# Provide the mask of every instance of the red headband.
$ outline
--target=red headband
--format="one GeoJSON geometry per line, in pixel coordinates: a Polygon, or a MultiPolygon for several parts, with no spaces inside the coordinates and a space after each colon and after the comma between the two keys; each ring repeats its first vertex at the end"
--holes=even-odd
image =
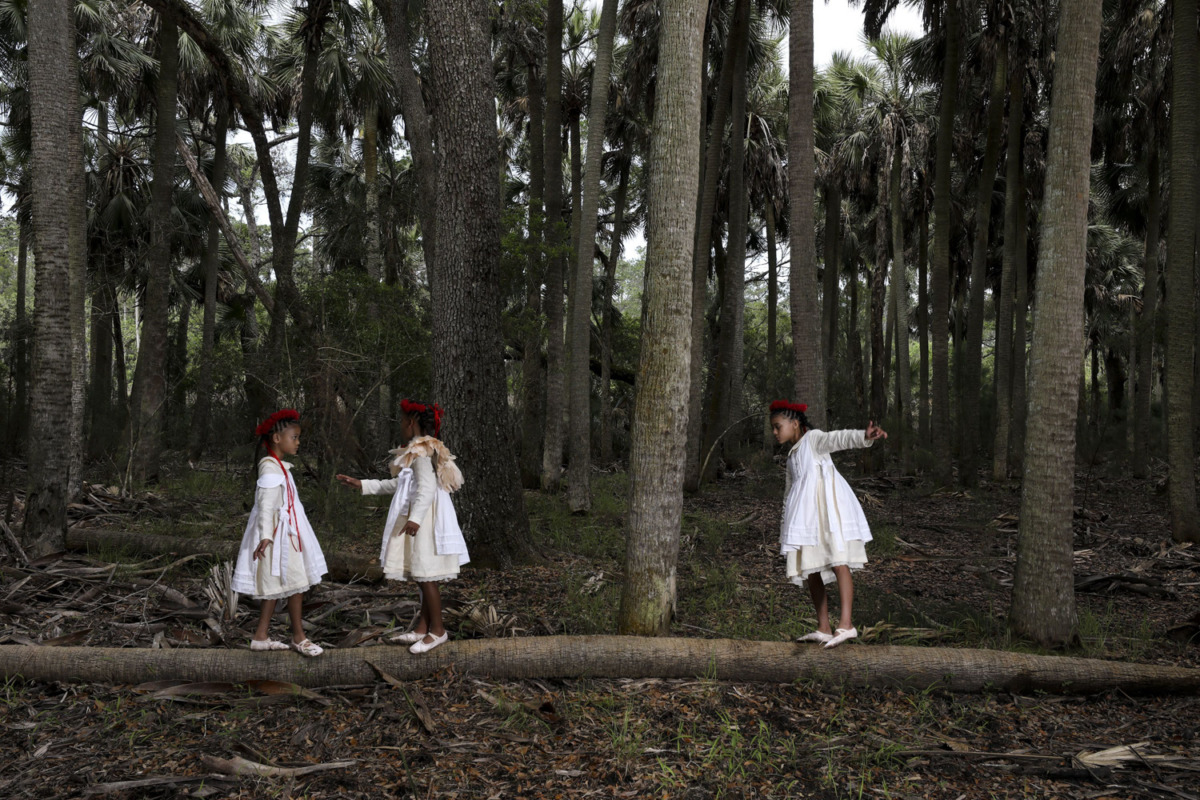
{"type": "Polygon", "coordinates": [[[272,433],[277,425],[282,422],[299,422],[300,416],[298,412],[292,409],[282,409],[272,414],[256,427],[255,434],[260,437],[266,436],[272,433]]]}
{"type": "MultiPolygon", "coordinates": [[[[423,414],[430,410],[429,406],[411,401],[407,399],[403,399],[401,403],[401,410],[407,414],[423,414]]],[[[440,436],[440,425],[443,415],[443,410],[436,402],[432,407],[435,424],[435,436],[440,436]]]]}
{"type": "Polygon", "coordinates": [[[789,411],[804,414],[807,410],[808,406],[805,404],[794,404],[786,400],[776,400],[770,404],[770,411],[772,414],[783,411],[789,411]]]}

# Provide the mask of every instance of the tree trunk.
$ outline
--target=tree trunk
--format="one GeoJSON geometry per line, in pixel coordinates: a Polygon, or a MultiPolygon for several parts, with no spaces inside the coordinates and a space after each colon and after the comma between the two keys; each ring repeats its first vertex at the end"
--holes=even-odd
{"type": "Polygon", "coordinates": [[[565,405],[564,368],[564,227],[562,219],[563,187],[562,162],[562,50],[563,16],[562,0],[549,0],[546,34],[547,46],[545,131],[546,201],[546,244],[549,255],[544,303],[547,335],[545,426],[541,481],[543,490],[557,490],[561,476],[563,455],[563,417],[565,405]]]}
{"type": "Polygon", "coordinates": [[[593,75],[585,172],[581,192],[579,235],[572,303],[576,310],[572,323],[571,336],[570,468],[568,476],[568,505],[573,514],[590,510],[591,433],[590,364],[591,318],[595,243],[601,188],[601,172],[616,26],[617,0],[603,0],[593,75]]]}
{"type": "Polygon", "coordinates": [[[115,290],[112,284],[112,266],[115,259],[112,253],[100,253],[96,255],[98,273],[94,276],[91,303],[91,352],[88,403],[88,456],[93,460],[109,456],[116,445],[115,437],[120,432],[113,430],[113,317],[115,313],[115,290]]]}
{"type": "Polygon", "coordinates": [[[837,326],[839,311],[839,274],[840,270],[839,255],[841,236],[841,192],[835,178],[830,177],[825,189],[825,210],[826,214],[822,306],[822,338],[827,398],[831,396],[833,378],[835,371],[837,326]]]}
{"type": "Polygon", "coordinates": [[[30,378],[29,351],[32,335],[32,329],[27,314],[27,282],[30,233],[27,223],[18,219],[18,250],[16,284],[16,306],[13,332],[15,341],[15,407],[14,422],[9,432],[10,453],[24,452],[29,422],[29,398],[30,378]]]}
{"type": "Polygon", "coordinates": [[[864,358],[858,326],[859,318],[858,292],[859,288],[858,269],[858,261],[851,261],[851,273],[848,278],[850,295],[847,328],[847,353],[855,395],[856,409],[856,417],[860,419],[867,412],[866,391],[864,376],[864,358]]]}
{"type": "Polygon", "coordinates": [[[540,485],[544,420],[545,378],[543,367],[544,329],[540,318],[542,305],[542,285],[546,252],[544,244],[545,227],[544,204],[545,191],[544,126],[544,92],[537,62],[533,61],[527,66],[527,87],[529,102],[529,129],[528,133],[530,172],[529,205],[528,213],[529,259],[526,295],[526,330],[522,368],[522,412],[520,454],[520,469],[522,485],[527,489],[537,489],[540,485]]]}
{"type": "Polygon", "coordinates": [[[1078,638],[1073,577],[1073,497],[1075,468],[1075,393],[1082,367],[1084,282],[1085,278],[1089,173],[1101,9],[1101,0],[1063,0],[1060,19],[1070,23],[1060,26],[1057,41],[1041,239],[1044,255],[1040,263],[1030,384],[1030,415],[1010,622],[1014,632],[1044,645],[1065,645],[1078,638]]]}
{"type": "Polygon", "coordinates": [[[967,487],[978,486],[982,427],[982,344],[984,323],[988,252],[992,202],[1000,152],[1004,120],[1004,97],[1007,87],[1007,45],[1003,39],[996,57],[989,99],[986,126],[986,139],[982,169],[978,179],[967,328],[961,409],[963,437],[960,458],[960,482],[967,487]]]}
{"type": "Polygon", "coordinates": [[[1171,101],[1170,156],[1171,195],[1168,209],[1166,283],[1167,347],[1166,361],[1167,395],[1167,455],[1170,469],[1169,494],[1171,533],[1176,541],[1200,541],[1195,485],[1195,457],[1192,401],[1195,322],[1194,294],[1195,278],[1194,274],[1198,168],[1195,138],[1200,119],[1195,85],[1200,69],[1196,31],[1197,7],[1191,0],[1172,0],[1173,26],[1172,55],[1174,75],[1171,101]]]}
{"type": "Polygon", "coordinates": [[[951,478],[950,438],[951,430],[949,356],[947,334],[952,274],[950,253],[952,233],[951,205],[953,136],[960,63],[960,13],[958,3],[946,3],[943,22],[945,26],[945,47],[939,110],[938,134],[936,140],[934,182],[934,224],[933,257],[930,267],[932,362],[932,448],[935,455],[935,477],[945,483],[951,478]]]}
{"type": "Polygon", "coordinates": [[[172,349],[168,356],[168,382],[171,389],[171,395],[166,407],[166,415],[164,419],[164,433],[169,441],[186,441],[187,429],[185,424],[186,414],[186,393],[184,381],[187,373],[188,337],[190,327],[191,299],[185,294],[177,301],[177,319],[174,332],[174,339],[171,344],[172,349]]]}
{"type": "Polygon", "coordinates": [[[826,397],[827,385],[821,349],[821,310],[817,300],[818,287],[814,235],[813,207],[815,202],[813,92],[814,71],[813,0],[794,0],[791,5],[791,33],[789,41],[788,182],[790,201],[790,256],[789,293],[795,374],[794,397],[809,404],[809,421],[818,428],[824,427],[827,419],[826,397]]]}
{"type": "Polygon", "coordinates": [[[389,62],[398,92],[401,114],[404,121],[405,136],[409,143],[423,201],[417,205],[421,227],[423,253],[427,269],[434,264],[435,253],[437,168],[434,151],[432,123],[423,99],[420,79],[413,65],[411,53],[412,47],[408,24],[409,0],[384,0],[376,5],[384,19],[389,62]]]}
{"type": "Polygon", "coordinates": [[[918,437],[922,445],[927,447],[930,441],[929,376],[929,321],[928,266],[928,215],[926,210],[922,209],[918,234],[918,308],[917,319],[918,323],[920,376],[918,427],[918,437]]]}
{"type": "MultiPolygon", "coordinates": [[[[776,240],[775,203],[769,197],[764,204],[768,265],[766,366],[762,387],[762,399],[770,403],[776,389],[777,355],[778,268],[777,259],[776,240]]],[[[764,415],[763,446],[764,452],[771,453],[776,445],[771,432],[771,423],[769,415],[764,415]]]]}
{"type": "Polygon", "coordinates": [[[1149,444],[1151,432],[1151,400],[1153,392],[1154,343],[1159,292],[1159,260],[1161,209],[1160,164],[1158,147],[1150,146],[1147,170],[1148,174],[1146,236],[1144,252],[1144,278],[1141,313],[1137,324],[1137,369],[1133,410],[1134,448],[1132,470],[1134,477],[1145,478],[1148,474],[1149,444]]]}
{"type": "Polygon", "coordinates": [[[713,110],[713,116],[701,171],[703,182],[698,194],[695,241],[693,256],[692,313],[690,349],[691,367],[689,382],[688,424],[684,489],[689,492],[698,491],[701,479],[700,470],[704,447],[704,352],[710,258],[712,247],[714,219],[725,131],[731,110],[735,54],[744,47],[749,17],[748,8],[749,0],[734,0],[733,18],[722,63],[713,110]]]}
{"type": "Polygon", "coordinates": [[[150,242],[147,255],[148,275],[144,296],[142,326],[132,390],[131,411],[124,442],[129,448],[128,474],[139,484],[157,476],[161,452],[167,390],[166,380],[169,296],[171,278],[172,196],[175,159],[175,127],[179,52],[178,33],[174,16],[169,12],[160,12],[159,63],[156,98],[153,172],[150,203],[150,242]]]}
{"type": "MultiPolygon", "coordinates": [[[[189,457],[194,461],[200,459],[207,445],[212,402],[217,292],[219,280],[219,263],[221,227],[218,214],[210,212],[207,246],[201,260],[205,283],[203,323],[199,370],[196,389],[196,402],[193,412],[191,429],[189,457]]],[[[228,118],[223,111],[218,113],[214,133],[216,142],[213,164],[213,184],[223,190],[225,179],[228,118]]]]}
{"type": "Polygon", "coordinates": [[[60,550],[66,525],[70,461],[72,364],[70,273],[73,239],[70,235],[72,208],[62,199],[71,197],[76,166],[63,156],[71,151],[70,137],[80,135],[79,93],[72,0],[30,0],[28,14],[29,100],[32,132],[31,171],[35,272],[35,291],[30,430],[25,518],[22,535],[30,555],[60,550]]]}
{"type": "MultiPolygon", "coordinates": [[[[1027,250],[1027,242],[1029,223],[1027,204],[1021,203],[1018,208],[1018,229],[1019,242],[1017,249],[1018,260],[1015,266],[1016,276],[1016,299],[1014,319],[1012,382],[1012,426],[1009,447],[1010,472],[1019,473],[1023,472],[1028,407],[1027,402],[1028,383],[1027,366],[1027,330],[1030,300],[1029,293],[1029,270],[1027,250]]],[[[1025,190],[1024,173],[1022,173],[1021,190],[1025,190]]]]}
{"type": "Polygon", "coordinates": [[[363,400],[364,426],[367,441],[390,443],[389,405],[390,385],[388,379],[391,372],[387,357],[386,337],[387,327],[379,301],[379,284],[383,281],[385,272],[381,236],[378,172],[378,105],[374,102],[369,102],[364,112],[362,145],[365,199],[366,270],[369,284],[369,293],[367,297],[367,313],[376,337],[376,350],[380,355],[376,370],[376,385],[363,400]]]}
{"type": "Polygon", "coordinates": [[[995,369],[995,412],[996,425],[993,448],[992,481],[1002,481],[1008,478],[1008,447],[1012,409],[1013,321],[1014,280],[1018,264],[1024,265],[1024,253],[1017,250],[1024,245],[1024,239],[1018,231],[1020,219],[1019,208],[1024,205],[1022,148],[1023,130],[1024,64],[1018,63],[1009,78],[1009,108],[1005,190],[1005,220],[1001,285],[997,303],[996,342],[994,359],[995,369]]]}
{"type": "Polygon", "coordinates": [[[687,428],[693,261],[695,213],[689,199],[697,197],[700,142],[695,127],[699,118],[702,56],[707,0],[663,0],[657,76],[657,102],[652,124],[648,182],[646,314],[642,335],[631,435],[630,490],[625,571],[618,625],[621,633],[662,636],[668,632],[676,600],[676,577],[681,519],[685,432],[687,428]]]}
{"type": "Polygon", "coordinates": [[[624,234],[624,220],[627,201],[632,159],[624,158],[622,164],[615,202],[615,211],[612,238],[612,247],[605,275],[602,341],[600,436],[600,458],[602,463],[607,465],[613,461],[613,408],[611,387],[613,355],[613,339],[616,311],[613,300],[616,282],[616,273],[622,251],[622,241],[624,234]]]}
{"type": "Polygon", "coordinates": [[[483,0],[446,0],[427,14],[432,97],[436,98],[435,130],[438,143],[437,277],[432,286],[432,337],[437,353],[433,370],[434,395],[448,406],[444,437],[458,456],[467,481],[455,500],[459,519],[480,563],[506,566],[530,555],[528,523],[523,504],[507,397],[501,333],[499,285],[501,200],[496,167],[498,152],[487,5],[483,0]]]}
{"type": "Polygon", "coordinates": [[[902,144],[895,142],[889,191],[891,204],[892,240],[892,288],[893,306],[892,311],[896,336],[895,368],[896,372],[896,413],[898,421],[896,426],[897,442],[903,473],[911,473],[910,386],[910,377],[908,303],[909,294],[904,256],[904,246],[903,209],[901,201],[901,191],[903,156],[902,144]]]}
{"type": "Polygon", "coordinates": [[[868,416],[875,421],[883,420],[887,413],[887,392],[884,368],[886,361],[884,337],[884,311],[888,264],[887,183],[882,167],[877,176],[875,245],[875,263],[870,280],[870,350],[871,354],[870,377],[870,400],[868,416]]]}
{"type": "MultiPolygon", "coordinates": [[[[88,250],[87,219],[88,213],[88,198],[83,137],[83,116],[78,103],[72,103],[71,107],[75,114],[65,156],[72,169],[71,193],[68,203],[70,214],[70,311],[72,345],[71,434],[70,442],[71,454],[68,498],[74,502],[82,495],[85,442],[84,424],[85,420],[87,380],[87,313],[86,309],[88,250]]],[[[73,52],[71,63],[73,69],[78,69],[78,56],[73,52]]]]}

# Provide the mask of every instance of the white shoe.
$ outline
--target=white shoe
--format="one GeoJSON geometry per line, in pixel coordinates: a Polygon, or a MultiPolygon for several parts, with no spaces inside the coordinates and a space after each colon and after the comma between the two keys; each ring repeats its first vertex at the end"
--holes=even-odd
{"type": "Polygon", "coordinates": [[[827,643],[833,638],[832,634],[826,633],[819,631],[814,631],[796,639],[796,642],[801,643],[813,642],[818,643],[827,643]]]}
{"type": "Polygon", "coordinates": [[[830,649],[835,647],[848,640],[857,638],[858,634],[856,628],[846,629],[839,628],[835,630],[835,635],[824,644],[824,649],[830,649]]]}
{"type": "Polygon", "coordinates": [[[428,633],[427,636],[433,636],[432,642],[425,642],[423,637],[421,641],[418,641],[410,647],[410,653],[419,654],[425,653],[443,644],[448,641],[448,631],[439,636],[434,636],[428,633]]]}
{"type": "Polygon", "coordinates": [[[291,648],[295,650],[302,655],[306,657],[315,657],[320,655],[325,651],[320,647],[307,638],[299,643],[292,642],[291,648]]]}
{"type": "Polygon", "coordinates": [[[398,644],[413,644],[422,640],[426,634],[413,631],[409,631],[392,636],[387,641],[398,644]]]}
{"type": "Polygon", "coordinates": [[[249,649],[253,651],[277,651],[290,649],[288,645],[283,642],[270,639],[262,640],[258,640],[251,638],[249,649]]]}

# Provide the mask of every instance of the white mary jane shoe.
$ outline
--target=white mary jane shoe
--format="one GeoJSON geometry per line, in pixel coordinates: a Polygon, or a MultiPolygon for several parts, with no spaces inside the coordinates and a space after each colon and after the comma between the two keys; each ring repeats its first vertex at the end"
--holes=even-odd
{"type": "Polygon", "coordinates": [[[320,655],[325,651],[320,647],[307,638],[303,641],[298,643],[293,642],[290,647],[303,656],[308,657],[315,657],[320,655]]]}
{"type": "Polygon", "coordinates": [[[387,641],[398,644],[413,644],[422,640],[426,634],[413,631],[409,631],[392,636],[387,641]]]}
{"type": "Polygon", "coordinates": [[[448,641],[448,631],[439,636],[434,636],[431,633],[426,636],[433,636],[433,642],[425,642],[423,638],[410,647],[410,652],[414,654],[420,654],[428,652],[433,649],[448,641]]]}
{"type": "Polygon", "coordinates": [[[853,628],[847,629],[839,628],[835,630],[835,635],[831,638],[823,645],[825,649],[831,649],[851,639],[858,638],[857,628],[853,628]]]}
{"type": "Polygon", "coordinates": [[[819,643],[823,644],[828,642],[833,638],[832,634],[826,633],[819,631],[814,631],[795,639],[799,643],[819,643]]]}
{"type": "Polygon", "coordinates": [[[257,640],[252,638],[249,647],[250,651],[281,651],[290,649],[286,643],[271,639],[261,640],[257,640]]]}

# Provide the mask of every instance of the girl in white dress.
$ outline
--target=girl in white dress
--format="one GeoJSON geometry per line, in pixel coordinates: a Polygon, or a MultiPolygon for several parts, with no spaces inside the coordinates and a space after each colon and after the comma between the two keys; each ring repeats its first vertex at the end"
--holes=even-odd
{"type": "Polygon", "coordinates": [[[792,582],[799,585],[807,584],[817,611],[817,630],[797,639],[802,642],[819,642],[829,649],[858,636],[852,622],[853,584],[850,571],[862,569],[867,562],[864,543],[871,540],[870,530],[860,505],[851,488],[834,466],[830,454],[845,449],[870,447],[876,439],[887,439],[887,434],[872,422],[864,430],[821,431],[810,428],[805,413],[808,406],[778,400],[770,405],[771,427],[778,443],[790,446],[781,534],[781,551],[787,558],[787,573],[792,582]],[[841,603],[839,627],[831,631],[826,584],[838,582],[841,603]]]}
{"type": "Polygon", "coordinates": [[[242,541],[233,580],[233,590],[262,600],[259,623],[249,646],[253,651],[288,650],[290,645],[269,638],[269,626],[278,600],[286,599],[292,630],[290,648],[307,657],[319,656],[324,650],[308,639],[302,624],[302,594],[320,582],[327,569],[323,554],[297,493],[290,465],[280,456],[294,456],[298,452],[301,431],[299,413],[286,408],[268,417],[256,430],[260,448],[265,448],[268,455],[257,462],[257,484],[255,500],[242,541]]]}
{"type": "Polygon", "coordinates": [[[453,456],[439,438],[442,409],[435,404],[418,403],[406,399],[402,403],[402,447],[391,451],[391,480],[359,479],[340,474],[336,476],[342,484],[368,495],[392,494],[393,498],[385,525],[380,558],[385,577],[392,580],[417,582],[421,593],[421,615],[414,630],[394,636],[391,641],[408,644],[412,653],[425,653],[446,642],[449,636],[443,624],[439,583],[457,578],[461,566],[469,561],[466,544],[449,494],[462,487],[463,478],[453,456]]]}

